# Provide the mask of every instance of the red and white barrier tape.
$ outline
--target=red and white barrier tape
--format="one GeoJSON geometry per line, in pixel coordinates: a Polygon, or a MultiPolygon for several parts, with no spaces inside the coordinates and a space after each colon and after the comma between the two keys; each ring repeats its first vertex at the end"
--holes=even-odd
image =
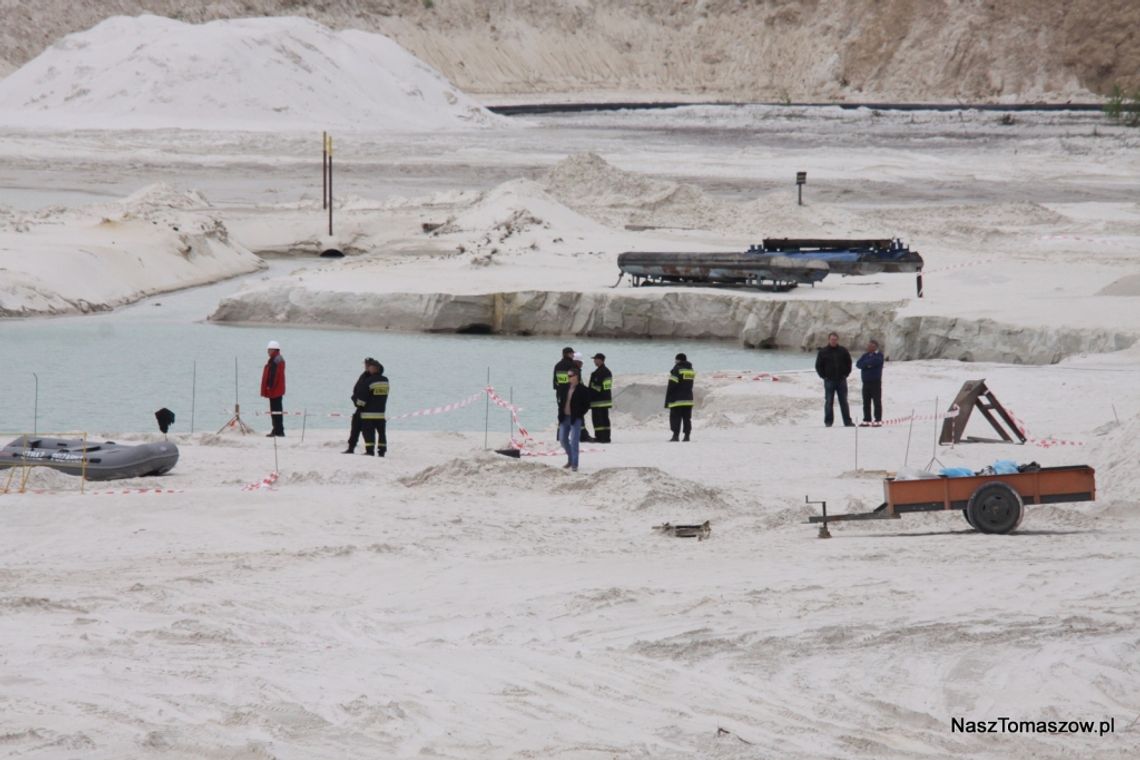
{"type": "Polygon", "coordinates": [[[278,472],[273,472],[258,482],[248,484],[242,487],[242,491],[252,491],[266,489],[272,489],[279,477],[278,472]]]}
{"type": "MultiPolygon", "coordinates": [[[[485,391],[480,391],[462,400],[445,405],[423,409],[387,417],[388,421],[447,413],[470,405],[483,397],[485,391]]],[[[347,412],[309,413],[304,411],[298,412],[280,412],[256,411],[256,416],[270,416],[277,415],[286,416],[341,417],[345,418],[352,417],[353,413],[347,412]]]]}
{"type": "Polygon", "coordinates": [[[389,421],[393,420],[446,413],[458,409],[463,408],[472,404],[484,395],[484,391],[480,391],[462,400],[441,406],[418,410],[394,416],[388,418],[389,421]]]}
{"type": "Polygon", "coordinates": [[[525,440],[526,439],[533,440],[527,430],[523,427],[519,418],[520,407],[511,403],[497,394],[496,390],[491,386],[485,386],[484,391],[492,403],[499,407],[510,411],[513,423],[525,440]]]}
{"type": "MultiPolygon", "coordinates": [[[[108,490],[93,491],[89,490],[82,491],[82,495],[114,495],[137,494],[164,494],[185,493],[185,489],[139,488],[132,489],[108,490]]],[[[79,492],[75,491],[67,491],[55,489],[25,489],[23,493],[42,495],[66,495],[79,492]]],[[[0,491],[0,495],[20,493],[16,490],[0,491]]]]}
{"type": "Polygon", "coordinates": [[[1085,445],[1083,441],[1056,439],[1051,436],[1047,438],[1038,438],[1029,434],[1023,421],[1011,410],[1009,410],[1014,420],[1021,435],[1025,437],[1026,442],[1042,448],[1049,448],[1063,446],[1081,447],[1085,445]]]}
{"type": "MultiPolygon", "coordinates": [[[[549,445],[533,438],[526,428],[522,426],[518,413],[522,409],[498,395],[492,386],[488,386],[483,390],[495,405],[510,411],[513,423],[522,438],[521,442],[512,435],[510,447],[519,451],[521,456],[565,456],[566,452],[561,449],[537,450],[533,447],[549,445]]],[[[579,452],[598,453],[605,451],[605,449],[594,447],[583,448],[579,447],[579,452]]]]}
{"type": "Polygon", "coordinates": [[[111,495],[134,494],[161,494],[184,493],[185,489],[140,488],[130,489],[96,491],[86,492],[94,495],[111,495]]]}
{"type": "Polygon", "coordinates": [[[878,424],[884,426],[889,426],[907,424],[913,422],[932,421],[957,418],[961,410],[956,406],[952,406],[948,412],[936,414],[925,414],[921,415],[913,414],[902,417],[887,419],[878,424]]]}
{"type": "Polygon", "coordinates": [[[756,374],[746,372],[738,374],[726,373],[714,373],[710,376],[714,379],[733,379],[740,380],[763,381],[779,382],[781,377],[765,372],[754,373],[756,374]]]}

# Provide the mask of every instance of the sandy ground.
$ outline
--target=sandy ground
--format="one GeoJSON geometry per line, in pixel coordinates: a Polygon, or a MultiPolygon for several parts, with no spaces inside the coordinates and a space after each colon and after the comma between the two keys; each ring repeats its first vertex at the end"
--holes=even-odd
{"type": "Polygon", "coordinates": [[[1140,394],[1119,382],[1135,358],[1098,357],[1041,369],[917,362],[888,366],[888,417],[934,406],[931,391],[951,391],[959,378],[983,374],[1034,432],[1084,440],[1081,448],[974,444],[933,448],[933,422],[865,429],[854,431],[820,425],[817,381],[793,372],[776,382],[720,377],[703,380],[693,443],[669,444],[662,412],[649,412],[657,378],[626,378],[635,389],[616,425],[615,445],[584,453],[580,473],[562,471],[559,456],[510,459],[482,451],[481,434],[390,432],[391,454],[385,460],[340,455],[342,437],[328,431],[279,442],[276,486],[244,492],[274,469],[273,441],[233,434],[181,436],[182,460],[171,475],[115,485],[176,491],[109,495],[106,487],[39,471],[29,485],[53,491],[0,496],[5,522],[0,622],[3,744],[12,756],[75,757],[757,757],[1133,757],[1140,700],[1134,621],[1140,610],[1136,553],[1140,530],[1133,494],[1140,394]],[[1001,457],[1051,464],[1089,462],[1099,468],[1101,497],[1096,503],[1033,507],[1016,535],[988,536],[971,531],[958,512],[834,528],[831,541],[817,540],[803,498],[827,499],[832,512],[871,508],[881,500],[880,477],[907,463],[911,464],[982,465],[1001,457]],[[951,719],[994,720],[1115,720],[1115,734],[952,734],[951,719]],[[654,525],[708,521],[713,529],[707,542],[666,537],[654,525]],[[1083,390],[1060,409],[1053,399],[1076,385],[1083,390]]]}

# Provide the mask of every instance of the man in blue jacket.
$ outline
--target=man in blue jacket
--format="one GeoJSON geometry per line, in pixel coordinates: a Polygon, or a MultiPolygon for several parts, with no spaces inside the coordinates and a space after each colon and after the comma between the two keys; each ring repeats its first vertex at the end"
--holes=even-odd
{"type": "Polygon", "coordinates": [[[861,371],[863,407],[863,420],[860,426],[881,426],[882,421],[881,380],[884,358],[877,341],[872,339],[868,343],[866,352],[857,360],[856,365],[861,371]],[[872,423],[872,404],[874,415],[872,423]]]}

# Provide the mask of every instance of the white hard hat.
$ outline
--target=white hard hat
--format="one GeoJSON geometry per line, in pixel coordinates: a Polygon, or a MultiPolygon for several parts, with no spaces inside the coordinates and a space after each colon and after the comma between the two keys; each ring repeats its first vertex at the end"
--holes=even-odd
{"type": "Polygon", "coordinates": [[[267,343],[267,349],[280,349],[280,345],[278,341],[272,340],[267,343]]]}
{"type": "Polygon", "coordinates": [[[574,352],[572,358],[573,361],[583,361],[584,357],[583,356],[580,352],[574,352]]]}

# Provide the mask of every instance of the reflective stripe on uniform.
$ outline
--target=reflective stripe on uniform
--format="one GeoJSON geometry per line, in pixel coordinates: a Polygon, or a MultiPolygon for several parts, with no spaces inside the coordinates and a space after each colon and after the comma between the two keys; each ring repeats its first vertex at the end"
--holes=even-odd
{"type": "Polygon", "coordinates": [[[679,371],[679,373],[682,380],[688,380],[690,381],[694,379],[696,374],[695,370],[687,369],[683,369],[679,371]]]}
{"type": "Polygon", "coordinates": [[[385,396],[389,394],[389,385],[387,382],[371,383],[369,387],[374,396],[378,396],[382,395],[385,396]]]}
{"type": "Polygon", "coordinates": [[[691,400],[686,401],[676,401],[667,403],[667,408],[688,407],[692,407],[695,403],[691,400]]]}
{"type": "Polygon", "coordinates": [[[560,385],[569,384],[569,377],[568,372],[565,371],[555,372],[555,381],[560,385]]]}
{"type": "Polygon", "coordinates": [[[612,401],[599,401],[595,402],[591,402],[590,408],[612,408],[613,406],[612,401]]]}
{"type": "Polygon", "coordinates": [[[370,412],[362,412],[360,416],[362,420],[386,420],[385,413],[381,412],[380,413],[370,412]]]}

